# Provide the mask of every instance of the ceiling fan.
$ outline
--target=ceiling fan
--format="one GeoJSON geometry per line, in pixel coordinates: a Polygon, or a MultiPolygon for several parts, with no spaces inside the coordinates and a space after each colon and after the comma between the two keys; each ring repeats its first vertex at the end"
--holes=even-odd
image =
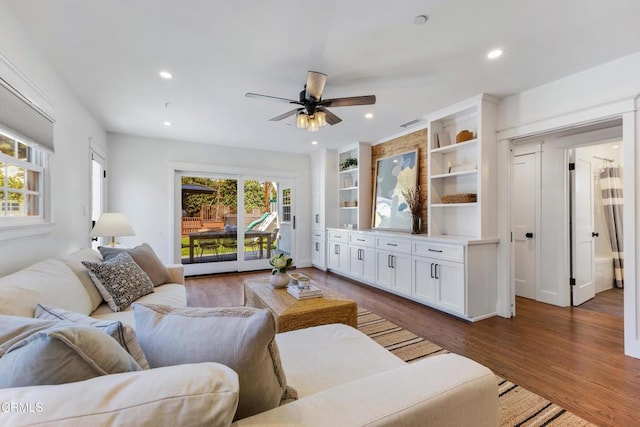
{"type": "Polygon", "coordinates": [[[326,124],[335,125],[343,120],[327,109],[327,107],[336,107],[366,105],[370,105],[375,104],[376,99],[375,95],[371,95],[328,99],[322,99],[322,94],[327,78],[326,74],[314,71],[308,71],[307,76],[306,84],[304,88],[299,94],[299,99],[295,100],[253,93],[245,93],[245,97],[268,99],[301,106],[273,118],[269,121],[279,121],[284,119],[293,115],[297,115],[296,122],[298,128],[306,128],[310,131],[317,131],[319,127],[326,124]]]}

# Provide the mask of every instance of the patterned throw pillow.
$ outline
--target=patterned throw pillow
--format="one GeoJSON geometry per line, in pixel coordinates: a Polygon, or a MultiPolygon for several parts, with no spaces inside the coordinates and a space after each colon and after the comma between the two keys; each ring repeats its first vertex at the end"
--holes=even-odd
{"type": "Polygon", "coordinates": [[[153,250],[149,244],[144,243],[134,248],[116,248],[101,246],[97,248],[105,261],[109,261],[122,252],[128,253],[134,260],[149,276],[154,285],[157,286],[171,282],[171,275],[166,267],[153,250]]]}
{"type": "Polygon", "coordinates": [[[125,309],[133,302],[140,297],[148,294],[154,292],[154,286],[148,275],[139,267],[128,253],[124,252],[119,254],[111,260],[100,263],[96,263],[84,261],[82,262],[88,269],[90,275],[96,286],[111,309],[115,312],[121,311],[125,309]]]}

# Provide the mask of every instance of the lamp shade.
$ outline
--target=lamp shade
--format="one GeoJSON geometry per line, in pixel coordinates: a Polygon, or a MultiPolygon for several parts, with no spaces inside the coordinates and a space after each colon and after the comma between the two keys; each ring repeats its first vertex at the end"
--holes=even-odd
{"type": "Polygon", "coordinates": [[[97,221],[90,234],[91,237],[112,237],[112,244],[114,244],[114,238],[117,236],[133,236],[135,233],[132,228],[127,219],[122,213],[103,213],[97,221]]]}

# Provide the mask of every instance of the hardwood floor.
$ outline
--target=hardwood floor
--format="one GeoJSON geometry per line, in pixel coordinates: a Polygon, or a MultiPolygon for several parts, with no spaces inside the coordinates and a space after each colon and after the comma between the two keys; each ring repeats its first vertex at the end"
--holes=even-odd
{"type": "MultiPolygon", "coordinates": [[[[469,357],[488,367],[498,374],[554,402],[593,423],[604,426],[640,426],[640,360],[623,356],[623,318],[618,315],[580,308],[561,308],[521,298],[517,300],[517,317],[510,319],[495,317],[474,323],[469,323],[427,307],[363,284],[312,268],[299,269],[299,271],[355,301],[360,305],[417,334],[453,352],[469,357]]],[[[187,279],[187,296],[190,305],[211,306],[243,305],[243,280],[252,276],[264,276],[267,272],[227,274],[187,279]]]]}

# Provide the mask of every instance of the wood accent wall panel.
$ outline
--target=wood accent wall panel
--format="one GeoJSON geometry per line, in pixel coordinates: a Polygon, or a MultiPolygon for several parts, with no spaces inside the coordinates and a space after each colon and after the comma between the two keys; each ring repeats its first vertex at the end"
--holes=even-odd
{"type": "MultiPolygon", "coordinates": [[[[372,146],[371,179],[373,193],[375,184],[375,171],[377,160],[383,158],[418,148],[419,166],[419,183],[425,195],[428,190],[427,175],[428,169],[427,154],[427,145],[428,129],[422,129],[412,133],[372,146]]],[[[422,232],[426,232],[427,216],[426,201],[422,213],[422,232]]],[[[375,198],[372,193],[372,201],[375,202],[375,198]]]]}

